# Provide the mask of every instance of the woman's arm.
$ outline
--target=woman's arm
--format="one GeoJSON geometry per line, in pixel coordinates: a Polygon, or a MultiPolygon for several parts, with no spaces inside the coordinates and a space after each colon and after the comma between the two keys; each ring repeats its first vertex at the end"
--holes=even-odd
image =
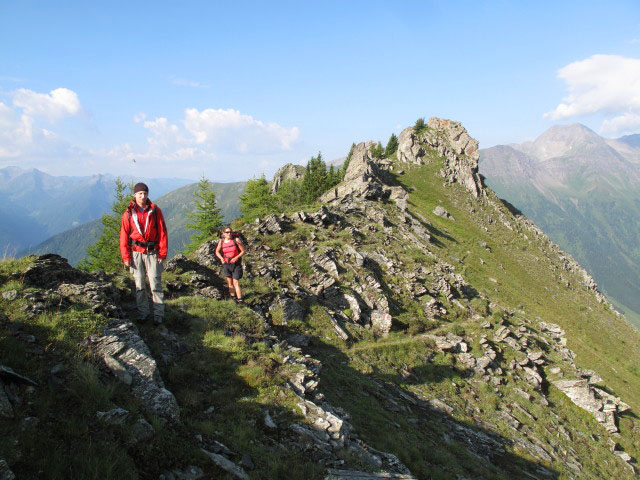
{"type": "Polygon", "coordinates": [[[216,257],[223,263],[225,263],[224,259],[220,252],[221,251],[222,241],[223,240],[219,240],[216,248],[215,253],[216,257]]]}

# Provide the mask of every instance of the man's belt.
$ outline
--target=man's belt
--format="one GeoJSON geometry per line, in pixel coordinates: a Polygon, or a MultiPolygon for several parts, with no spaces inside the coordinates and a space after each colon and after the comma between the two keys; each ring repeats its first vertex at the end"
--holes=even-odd
{"type": "Polygon", "coordinates": [[[129,244],[139,246],[148,249],[154,249],[154,248],[157,243],[157,241],[142,242],[140,241],[134,240],[130,238],[129,240],[129,244]]]}

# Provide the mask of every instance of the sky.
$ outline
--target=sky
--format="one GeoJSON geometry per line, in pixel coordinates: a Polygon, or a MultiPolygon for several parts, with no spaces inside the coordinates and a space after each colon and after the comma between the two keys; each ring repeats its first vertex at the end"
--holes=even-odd
{"type": "Polygon", "coordinates": [[[430,1],[218,2],[214,1],[150,2],[55,2],[0,0],[0,167],[37,168],[54,175],[128,174],[149,177],[209,178],[213,182],[243,181],[264,174],[270,179],[278,167],[290,162],[303,165],[320,151],[327,162],[345,156],[353,142],[375,140],[383,143],[422,117],[441,117],[459,121],[483,148],[533,139],[552,125],[581,122],[607,138],[640,132],[640,1],[430,1]]]}

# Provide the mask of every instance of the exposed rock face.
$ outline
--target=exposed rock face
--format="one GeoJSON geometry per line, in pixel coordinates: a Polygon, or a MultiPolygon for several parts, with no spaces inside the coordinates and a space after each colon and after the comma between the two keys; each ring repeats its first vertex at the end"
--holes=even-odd
{"type": "Polygon", "coordinates": [[[175,398],[171,392],[165,388],[156,363],[146,344],[139,335],[133,323],[121,323],[108,325],[103,332],[103,336],[92,336],[88,338],[87,342],[95,354],[118,379],[131,387],[132,394],[146,407],[155,414],[170,421],[177,421],[179,417],[179,409],[175,398]]]}
{"type": "Polygon", "coordinates": [[[289,163],[277,170],[271,183],[271,192],[276,193],[282,184],[284,182],[288,180],[296,180],[301,179],[304,175],[305,168],[299,165],[289,163]]]}
{"type": "Polygon", "coordinates": [[[354,149],[343,181],[332,190],[324,194],[319,200],[329,202],[347,197],[370,200],[378,200],[392,198],[402,209],[406,209],[406,200],[408,196],[402,187],[388,185],[388,171],[392,164],[389,160],[375,158],[371,151],[376,143],[370,141],[358,144],[354,149]]]}
{"type": "Polygon", "coordinates": [[[440,174],[450,183],[459,182],[475,197],[482,195],[484,190],[483,184],[478,172],[478,142],[469,136],[466,130],[459,122],[432,117],[427,124],[428,128],[418,136],[412,126],[402,131],[398,138],[398,160],[405,162],[419,164],[424,164],[428,162],[426,147],[436,150],[438,155],[444,158],[444,166],[440,174]]]}
{"type": "Polygon", "coordinates": [[[616,433],[618,430],[616,424],[616,413],[627,411],[630,407],[618,398],[591,384],[588,379],[578,379],[574,380],[559,380],[552,383],[573,401],[577,405],[593,414],[598,422],[603,424],[606,430],[611,433],[616,433]]]}

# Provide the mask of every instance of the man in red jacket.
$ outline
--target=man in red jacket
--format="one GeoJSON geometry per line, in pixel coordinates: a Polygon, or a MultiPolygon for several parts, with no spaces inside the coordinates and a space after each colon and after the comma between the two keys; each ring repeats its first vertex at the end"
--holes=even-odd
{"type": "Polygon", "coordinates": [[[166,225],[161,210],[148,199],[148,186],[143,183],[137,183],[134,187],[134,198],[122,217],[120,236],[120,249],[123,262],[130,270],[134,277],[136,290],[136,300],[140,321],[145,321],[149,315],[149,307],[147,295],[145,288],[145,276],[148,277],[152,295],[154,323],[158,324],[162,323],[164,312],[162,284],[161,285],[162,262],[167,257],[168,241],[166,225]]]}

